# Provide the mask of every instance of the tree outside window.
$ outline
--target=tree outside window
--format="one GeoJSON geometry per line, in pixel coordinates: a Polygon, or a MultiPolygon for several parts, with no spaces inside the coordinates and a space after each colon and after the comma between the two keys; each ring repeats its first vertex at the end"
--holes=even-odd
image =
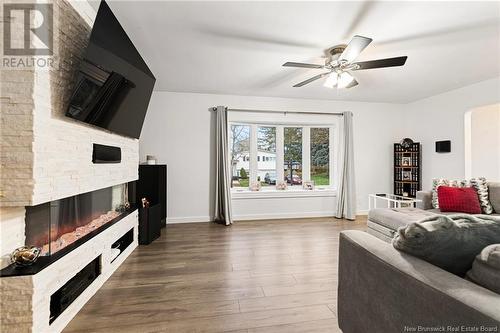
{"type": "Polygon", "coordinates": [[[257,170],[257,176],[262,186],[276,185],[276,163],[275,159],[276,153],[276,127],[267,127],[262,126],[257,128],[257,148],[258,152],[262,157],[258,159],[257,170]]]}
{"type": "Polygon", "coordinates": [[[232,178],[231,187],[249,187],[249,180],[248,176],[250,167],[249,168],[250,134],[250,126],[246,125],[230,125],[230,147],[231,161],[230,159],[231,167],[231,172],[232,178]]]}
{"type": "Polygon", "coordinates": [[[329,176],[330,151],[329,136],[329,128],[311,128],[310,133],[310,172],[311,178],[317,186],[325,185],[329,185],[330,181],[329,176]]]}
{"type": "Polygon", "coordinates": [[[284,127],[284,171],[285,179],[289,185],[293,186],[302,185],[302,127],[284,127]]]}

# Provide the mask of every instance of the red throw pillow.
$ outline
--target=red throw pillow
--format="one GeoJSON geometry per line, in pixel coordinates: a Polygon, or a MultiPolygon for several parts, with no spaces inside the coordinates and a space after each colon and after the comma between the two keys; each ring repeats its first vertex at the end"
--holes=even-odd
{"type": "Polygon", "coordinates": [[[441,212],[459,212],[471,214],[481,214],[481,208],[477,192],[473,187],[465,187],[461,188],[444,186],[440,186],[437,188],[439,207],[441,212]]]}

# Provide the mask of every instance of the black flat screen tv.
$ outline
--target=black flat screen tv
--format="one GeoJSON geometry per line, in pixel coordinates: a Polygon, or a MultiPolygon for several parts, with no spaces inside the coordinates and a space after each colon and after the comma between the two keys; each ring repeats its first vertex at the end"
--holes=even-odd
{"type": "Polygon", "coordinates": [[[156,79],[105,1],[101,1],[100,6],[92,30],[89,42],[84,54],[75,82],[75,86],[70,101],[66,116],[91,124],[128,137],[139,138],[146,113],[156,79]]]}

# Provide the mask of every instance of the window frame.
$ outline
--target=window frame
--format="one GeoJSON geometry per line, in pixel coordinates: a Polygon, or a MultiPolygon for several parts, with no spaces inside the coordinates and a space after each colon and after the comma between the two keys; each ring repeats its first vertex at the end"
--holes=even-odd
{"type": "Polygon", "coordinates": [[[234,199],[242,198],[310,196],[335,196],[337,191],[337,185],[338,179],[337,174],[338,168],[337,164],[339,151],[339,130],[340,126],[339,117],[332,115],[317,116],[304,114],[284,115],[271,114],[267,116],[250,112],[234,112],[228,118],[228,126],[237,125],[241,125],[250,126],[250,148],[249,154],[250,162],[249,183],[256,182],[257,180],[258,127],[276,127],[276,175],[277,179],[284,179],[284,127],[302,127],[302,181],[310,181],[311,138],[310,135],[311,128],[329,128],[329,185],[315,186],[315,190],[305,190],[298,186],[289,186],[286,191],[280,190],[276,190],[275,186],[266,187],[262,187],[261,191],[251,191],[247,188],[237,187],[230,188],[234,199]]]}

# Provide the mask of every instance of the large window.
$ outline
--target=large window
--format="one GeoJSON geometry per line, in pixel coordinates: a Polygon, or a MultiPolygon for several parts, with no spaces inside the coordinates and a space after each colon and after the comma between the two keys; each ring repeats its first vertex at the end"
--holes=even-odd
{"type": "Polygon", "coordinates": [[[250,159],[250,126],[246,125],[235,125],[230,126],[229,148],[230,150],[230,163],[232,179],[232,187],[249,187],[250,159]]]}
{"type": "Polygon", "coordinates": [[[335,187],[335,179],[334,175],[336,150],[334,146],[337,122],[335,118],[329,117],[318,120],[310,121],[309,117],[299,118],[305,122],[301,124],[296,119],[279,121],[275,122],[259,123],[259,119],[236,117],[238,122],[230,119],[230,129],[229,148],[231,156],[232,187],[239,191],[247,190],[251,185],[260,183],[263,191],[283,189],[285,183],[289,191],[310,189],[312,183],[317,190],[335,187]]]}

